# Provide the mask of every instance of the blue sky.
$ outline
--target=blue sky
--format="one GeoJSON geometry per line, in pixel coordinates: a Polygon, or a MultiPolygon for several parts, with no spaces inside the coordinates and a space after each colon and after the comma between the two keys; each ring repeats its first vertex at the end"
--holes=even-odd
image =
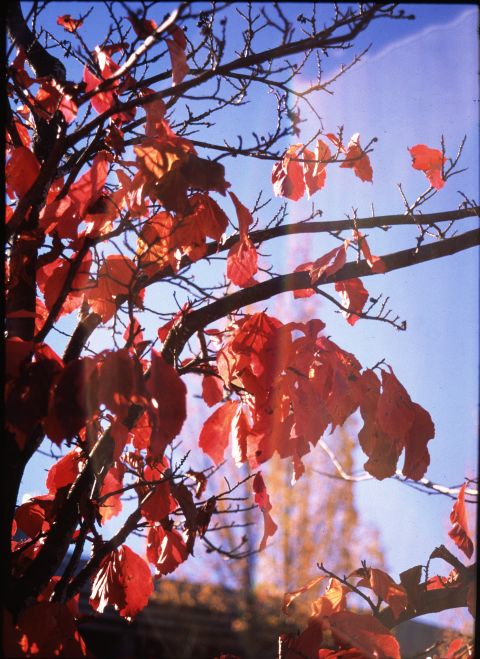
{"type": "MultiPolygon", "coordinates": [[[[336,82],[334,95],[321,94],[313,101],[327,132],[335,132],[339,125],[345,125],[345,138],[359,131],[364,144],[374,136],[379,140],[371,157],[374,174],[373,184],[359,182],[350,170],[329,169],[325,188],[311,200],[322,210],[324,219],[341,219],[355,207],[359,217],[370,215],[372,203],[377,214],[402,213],[404,209],[396,184],[400,183],[411,201],[428,187],[423,173],[411,169],[407,147],[421,142],[438,149],[442,133],[445,137],[448,155],[454,155],[464,134],[468,137],[461,164],[469,169],[453,179],[422,209],[425,213],[456,208],[461,201],[458,189],[478,200],[478,155],[477,10],[473,5],[405,5],[406,11],[415,13],[418,21],[381,21],[361,37],[354,51],[329,58],[325,71],[333,73],[370,42],[374,44],[363,60],[336,82]]],[[[427,475],[431,480],[450,485],[461,483],[465,476],[473,476],[477,467],[478,371],[478,253],[472,250],[446,259],[365,279],[364,283],[371,294],[388,294],[393,311],[408,322],[408,331],[401,333],[386,324],[360,320],[353,329],[325,303],[318,305],[318,316],[327,323],[327,331],[340,346],[354,353],[364,366],[371,366],[384,357],[414,399],[430,412],[436,426],[436,436],[429,446],[432,459],[427,475]]],[[[447,533],[451,501],[443,497],[428,497],[395,482],[367,481],[356,488],[362,518],[372,522],[380,529],[388,567],[394,576],[411,565],[424,564],[434,546],[448,542],[447,533]]],[[[269,196],[271,164],[241,159],[223,161],[233,190],[244,204],[252,206],[262,187],[269,196]]],[[[298,263],[320,256],[337,244],[323,235],[298,244],[289,238],[267,247],[279,272],[291,271],[298,263]]],[[[228,137],[245,129],[268,130],[273,119],[268,104],[257,106],[254,101],[241,111],[236,125],[227,117],[212,130],[228,137]]],[[[414,245],[415,231],[411,229],[370,235],[369,242],[374,254],[385,254],[414,245]]],[[[43,490],[44,459],[36,460],[22,487],[22,493],[43,490]]],[[[88,19],[83,33],[92,49],[104,34],[98,32],[101,21],[88,19]]],[[[289,202],[291,221],[305,217],[311,208],[307,202],[289,202]]],[[[316,117],[306,114],[300,141],[307,140],[318,128],[316,117]]],[[[73,11],[71,3],[53,3],[46,8],[52,21],[61,14],[73,11]]],[[[292,18],[309,7],[291,3],[283,5],[292,18]]],[[[151,14],[158,21],[171,5],[161,3],[151,14]]],[[[281,304],[287,321],[292,297],[284,293],[281,304]]],[[[459,222],[459,231],[476,226],[473,220],[459,222]]],[[[296,82],[299,90],[308,84],[308,73],[296,82]]],[[[231,204],[220,200],[227,213],[232,214],[231,204]]],[[[157,327],[149,326],[146,333],[154,335],[157,327]]],[[[81,4],[82,14],[91,5],[81,4]]],[[[358,468],[364,464],[359,451],[358,468]]]]}

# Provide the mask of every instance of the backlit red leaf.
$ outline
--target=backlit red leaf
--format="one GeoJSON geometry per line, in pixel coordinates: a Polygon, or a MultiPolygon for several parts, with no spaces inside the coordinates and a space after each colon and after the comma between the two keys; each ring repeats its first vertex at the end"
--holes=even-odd
{"type": "Polygon", "coordinates": [[[465,553],[468,558],[472,557],[474,546],[469,534],[468,522],[468,518],[465,507],[465,495],[466,483],[460,489],[457,499],[453,506],[450,516],[452,527],[448,534],[458,548],[465,553]]]}
{"type": "Polygon", "coordinates": [[[63,27],[66,31],[70,32],[74,32],[83,25],[83,19],[75,19],[69,14],[65,14],[57,18],[57,24],[63,27]]]}
{"type": "Polygon", "coordinates": [[[93,580],[90,605],[101,614],[107,605],[113,605],[122,617],[131,620],[145,607],[153,590],[152,579],[148,565],[141,557],[124,544],[109,554],[102,563],[93,580]]]}
{"type": "Polygon", "coordinates": [[[348,309],[348,311],[341,311],[349,324],[353,326],[360,318],[359,314],[363,311],[363,307],[368,299],[368,292],[364,287],[360,279],[356,278],[335,283],[335,290],[341,294],[342,305],[348,309]]]}
{"type": "Polygon", "coordinates": [[[202,379],[202,396],[207,405],[211,407],[222,401],[224,396],[223,381],[218,377],[210,375],[205,375],[202,379]]]}
{"type": "Polygon", "coordinates": [[[234,204],[237,216],[240,236],[246,236],[249,228],[253,220],[252,216],[249,210],[240,202],[238,198],[233,192],[228,192],[234,204]]]}
{"type": "Polygon", "coordinates": [[[329,623],[334,636],[340,643],[353,646],[363,653],[368,657],[375,657],[379,659],[401,659],[399,646],[398,642],[388,629],[372,615],[368,614],[358,614],[347,611],[343,611],[332,614],[329,618],[329,623]]]}
{"type": "Polygon", "coordinates": [[[61,458],[53,464],[48,473],[46,481],[46,486],[50,493],[54,494],[59,489],[68,485],[72,484],[82,469],[84,462],[81,453],[79,449],[74,449],[61,458]]]}
{"type": "Polygon", "coordinates": [[[430,457],[427,447],[427,443],[435,436],[435,428],[430,415],[426,410],[416,403],[412,403],[414,414],[414,421],[405,439],[405,459],[403,469],[403,475],[414,480],[420,480],[425,474],[430,462],[430,457]]]}
{"type": "Polygon", "coordinates": [[[199,436],[199,446],[213,461],[217,465],[223,461],[225,451],[228,445],[232,424],[233,418],[237,410],[238,402],[234,401],[226,401],[223,405],[213,412],[211,416],[205,421],[199,436]]]}
{"type": "Polygon", "coordinates": [[[189,71],[185,49],[187,42],[183,30],[179,27],[174,25],[169,28],[169,34],[174,38],[165,40],[170,54],[172,67],[172,85],[174,86],[182,82],[182,81],[189,71]]]}
{"type": "Polygon", "coordinates": [[[406,609],[408,601],[407,594],[403,586],[396,584],[392,578],[386,573],[380,569],[370,568],[370,585],[375,594],[389,605],[392,610],[393,615],[395,619],[406,609]]]}
{"type": "Polygon", "coordinates": [[[234,284],[240,287],[251,285],[253,276],[258,272],[258,255],[255,247],[246,234],[230,248],[227,258],[227,278],[234,284]]]}
{"type": "Polygon", "coordinates": [[[439,190],[445,185],[445,181],[442,176],[442,168],[446,160],[442,155],[440,150],[430,148],[423,144],[418,144],[408,149],[412,158],[412,166],[413,168],[424,172],[431,186],[439,190]]]}
{"type": "Polygon", "coordinates": [[[155,567],[157,576],[169,574],[176,570],[177,567],[188,558],[189,554],[186,544],[181,534],[174,529],[168,530],[160,526],[152,526],[149,530],[147,538],[147,548],[146,552],[147,558],[155,567]]]}
{"type": "Polygon", "coordinates": [[[254,500],[261,510],[264,518],[264,532],[259,547],[260,552],[266,547],[268,538],[274,535],[278,528],[270,514],[272,507],[269,496],[261,472],[258,472],[253,479],[252,488],[255,495],[254,500]]]}
{"type": "Polygon", "coordinates": [[[13,199],[12,192],[19,198],[23,197],[28,191],[36,180],[40,170],[40,165],[35,155],[26,146],[21,146],[13,149],[11,156],[6,165],[5,172],[7,191],[13,199]]]}
{"type": "Polygon", "coordinates": [[[186,417],[186,386],[174,368],[164,360],[162,356],[152,349],[151,367],[150,376],[147,382],[147,390],[153,398],[148,409],[153,426],[151,442],[151,451],[155,457],[161,458],[166,447],[180,432],[186,417]]]}
{"type": "Polygon", "coordinates": [[[347,239],[343,245],[330,251],[326,254],[315,261],[313,263],[310,269],[310,273],[312,284],[316,284],[323,277],[327,277],[334,274],[343,267],[346,261],[346,252],[349,242],[347,239]]]}
{"type": "Polygon", "coordinates": [[[283,602],[282,609],[283,613],[288,614],[287,609],[294,600],[302,594],[306,592],[312,588],[316,585],[320,583],[326,578],[324,574],[308,581],[305,585],[293,591],[290,591],[284,594],[283,598],[283,602]]]}
{"type": "Polygon", "coordinates": [[[360,144],[360,138],[359,133],[355,133],[351,138],[345,152],[345,161],[340,166],[343,168],[353,168],[355,175],[363,181],[373,182],[373,172],[368,155],[364,154],[360,144]]]}

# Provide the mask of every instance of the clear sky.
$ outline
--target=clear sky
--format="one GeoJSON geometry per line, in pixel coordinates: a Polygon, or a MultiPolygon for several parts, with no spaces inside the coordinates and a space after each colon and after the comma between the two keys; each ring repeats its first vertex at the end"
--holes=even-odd
{"type": "MultiPolygon", "coordinates": [[[[344,125],[346,138],[359,131],[363,144],[373,137],[379,138],[371,158],[374,175],[373,184],[359,182],[351,171],[329,168],[326,187],[312,199],[323,211],[323,219],[341,219],[355,207],[359,217],[370,216],[372,203],[377,215],[404,211],[397,185],[400,181],[408,198],[413,201],[428,185],[422,173],[411,169],[407,147],[420,143],[439,149],[441,134],[445,135],[447,156],[454,156],[464,134],[468,136],[461,164],[469,170],[452,179],[422,210],[428,212],[455,209],[461,201],[458,189],[478,200],[478,157],[477,10],[473,5],[406,5],[404,9],[417,15],[417,21],[381,21],[362,35],[354,51],[329,58],[324,70],[334,72],[371,41],[374,45],[364,59],[335,83],[333,96],[325,94],[315,97],[314,107],[323,120],[325,132],[335,132],[339,125],[344,125]]],[[[352,328],[324,302],[318,307],[318,316],[327,324],[327,332],[343,348],[354,353],[364,366],[371,366],[384,357],[412,397],[430,412],[436,427],[436,438],[430,443],[431,463],[427,476],[434,481],[451,486],[476,473],[478,444],[478,252],[471,250],[455,256],[387,274],[366,278],[364,283],[372,296],[382,292],[389,297],[392,311],[408,321],[408,331],[402,333],[383,323],[360,321],[352,328]]],[[[380,530],[388,566],[394,576],[411,565],[424,564],[431,551],[442,542],[448,544],[447,530],[451,501],[443,497],[428,497],[393,481],[367,481],[357,487],[358,503],[362,517],[375,523],[380,530]]],[[[252,206],[261,188],[270,196],[270,163],[238,159],[223,162],[233,190],[245,205],[252,206]]],[[[322,235],[303,244],[302,260],[296,261],[299,246],[290,238],[268,246],[277,270],[284,273],[308,258],[317,258],[337,244],[322,235]]],[[[268,130],[273,118],[266,108],[263,112],[254,100],[240,114],[240,123],[232,127],[227,116],[215,127],[224,137],[246,129],[268,130]]],[[[394,231],[370,235],[370,245],[374,254],[384,254],[414,245],[415,231],[394,231]]],[[[22,492],[42,492],[44,460],[36,460],[22,487],[22,492]]],[[[80,7],[83,14],[90,4],[53,3],[46,8],[50,20],[80,7]]],[[[92,48],[102,40],[101,21],[87,20],[83,34],[92,48]]],[[[299,141],[307,140],[319,127],[314,114],[306,115],[299,141]]],[[[303,202],[289,202],[292,221],[306,216],[311,206],[303,202]]],[[[286,2],[284,6],[293,18],[310,7],[286,2]]],[[[172,4],[163,4],[153,8],[151,17],[159,20],[172,4]]],[[[291,295],[284,294],[283,310],[287,321],[291,295]]],[[[308,84],[308,73],[295,83],[299,91],[308,84]]],[[[463,220],[458,231],[475,226],[475,221],[463,220]]],[[[227,213],[233,213],[230,203],[220,200],[227,213]]],[[[151,327],[145,333],[155,335],[156,327],[151,327]]],[[[364,463],[359,451],[358,468],[364,463]]]]}

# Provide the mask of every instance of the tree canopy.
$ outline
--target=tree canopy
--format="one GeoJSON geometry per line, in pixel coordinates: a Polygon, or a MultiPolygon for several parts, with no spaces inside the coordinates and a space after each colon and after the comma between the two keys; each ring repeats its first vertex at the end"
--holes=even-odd
{"type": "MultiPolygon", "coordinates": [[[[401,207],[390,214],[360,216],[349,193],[357,185],[375,185],[375,158],[381,139],[324,122],[317,101],[366,54],[349,52],[361,35],[378,22],[410,22],[411,14],[395,4],[303,5],[301,14],[280,4],[182,3],[168,13],[157,3],[104,3],[101,41],[92,46],[88,27],[95,14],[86,4],[73,17],[71,4],[55,4],[56,24],[45,17],[52,5],[16,2],[8,4],[7,28],[9,40],[6,117],[6,370],[2,539],[4,583],[4,650],[8,656],[87,656],[77,605],[79,592],[89,585],[91,610],[102,613],[109,604],[130,621],[146,606],[156,582],[192,558],[199,545],[234,559],[252,551],[243,540],[227,549],[213,540],[223,527],[242,529],[239,514],[248,509],[260,513],[259,552],[275,538],[280,518],[273,505],[267,464],[274,457],[289,463],[293,482],[314,477],[304,465],[312,451],[325,451],[342,480],[355,480],[329,441],[332,432],[356,418],[366,477],[390,479],[453,498],[449,535],[458,551],[454,554],[443,545],[396,578],[366,561],[339,575],[329,569],[328,556],[319,557],[318,576],[284,595],[284,613],[295,599],[314,588],[323,588],[301,633],[280,637],[278,657],[401,657],[392,627],[417,616],[464,605],[473,615],[475,570],[473,543],[465,503],[477,499],[476,480],[453,487],[427,479],[435,421],[396,374],[395,356],[379,355],[376,364],[364,364],[331,335],[325,316],[295,314],[296,305],[322,298],[357,333],[369,322],[388,325],[391,332],[406,332],[408,322],[397,315],[388,296],[389,273],[463,253],[479,244],[479,231],[472,221],[480,213],[471,191],[461,191],[458,205],[434,210],[430,204],[461,177],[466,138],[452,148],[447,134],[434,143],[399,144],[425,188],[413,201],[400,182],[398,189],[401,207]],[[55,457],[46,476],[44,493],[19,501],[20,486],[36,456],[47,444],[55,457]],[[257,160],[268,163],[269,179],[256,181],[251,204],[241,193],[241,170],[257,160]],[[316,204],[329,189],[345,200],[345,219],[325,218],[316,204]],[[380,253],[378,235],[388,231],[399,238],[392,252],[380,253]],[[266,131],[246,124],[263,106],[270,112],[266,131]],[[324,59],[340,55],[346,59],[335,73],[324,74],[324,59]],[[224,462],[233,463],[240,476],[217,484],[224,462]],[[449,566],[445,575],[431,575],[428,564],[437,557],[449,566]],[[372,295],[367,288],[379,274],[386,293],[372,295]],[[275,310],[274,299],[287,293],[293,305],[275,310]],[[146,537],[142,553],[128,541],[139,532],[146,537]],[[287,239],[292,269],[277,255],[287,239]],[[309,212],[299,218],[292,208],[312,199],[309,212]],[[318,253],[317,235],[329,239],[318,253]],[[316,254],[301,251],[311,241],[316,254]],[[110,519],[120,520],[111,533],[110,519]]],[[[447,647],[445,656],[471,656],[469,644],[447,647]]]]}

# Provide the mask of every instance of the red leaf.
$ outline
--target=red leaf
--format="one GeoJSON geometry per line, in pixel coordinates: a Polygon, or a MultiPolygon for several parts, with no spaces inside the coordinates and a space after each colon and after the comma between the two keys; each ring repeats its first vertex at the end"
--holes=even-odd
{"type": "Polygon", "coordinates": [[[283,597],[283,601],[282,610],[284,614],[288,614],[287,609],[292,602],[298,597],[305,592],[306,592],[325,579],[325,575],[321,575],[308,581],[305,585],[296,590],[285,593],[283,597]]]}
{"type": "Polygon", "coordinates": [[[292,159],[297,157],[297,152],[304,145],[300,144],[295,144],[288,148],[282,160],[276,163],[273,168],[272,175],[272,182],[275,195],[284,197],[296,201],[303,197],[305,190],[305,184],[302,163],[292,159]]]}
{"type": "Polygon", "coordinates": [[[108,151],[100,151],[94,157],[91,168],[76,181],[70,188],[68,195],[70,199],[78,204],[77,212],[82,218],[88,208],[94,204],[101,196],[105,185],[112,156],[108,151]]]}
{"type": "Polygon", "coordinates": [[[53,496],[51,494],[40,497],[35,497],[24,503],[17,508],[15,512],[15,521],[19,529],[25,533],[31,538],[33,538],[43,531],[47,531],[50,528],[51,514],[53,506],[53,496]]]}
{"type": "Polygon", "coordinates": [[[390,437],[399,443],[403,446],[417,415],[414,406],[408,393],[395,376],[390,366],[390,372],[382,371],[382,385],[383,389],[378,401],[376,419],[381,429],[390,437]]]}
{"type": "Polygon", "coordinates": [[[58,460],[49,470],[46,481],[46,486],[51,494],[55,494],[57,490],[73,483],[76,478],[81,471],[84,463],[80,449],[74,449],[58,460]]]}
{"type": "Polygon", "coordinates": [[[356,614],[347,610],[332,614],[329,618],[329,623],[335,638],[341,643],[345,643],[354,647],[369,657],[376,657],[379,659],[401,659],[399,646],[398,642],[386,627],[370,614],[356,614]]]}
{"type": "Polygon", "coordinates": [[[252,487],[255,494],[254,501],[261,509],[264,519],[264,533],[258,549],[261,551],[266,547],[268,538],[274,535],[278,528],[278,527],[269,513],[272,508],[269,497],[261,472],[258,472],[253,479],[252,487]]]}
{"type": "Polygon", "coordinates": [[[434,437],[435,433],[435,428],[430,415],[426,410],[416,403],[412,403],[413,409],[415,414],[413,423],[405,439],[405,460],[403,468],[403,475],[414,480],[420,480],[424,475],[430,462],[430,458],[427,446],[428,441],[434,437]]]}
{"type": "Polygon", "coordinates": [[[166,39],[166,43],[170,54],[172,67],[172,85],[174,86],[182,82],[182,81],[189,71],[185,49],[187,42],[183,30],[174,24],[168,30],[173,39],[166,39]]]}
{"type": "Polygon", "coordinates": [[[152,579],[148,565],[141,557],[125,545],[121,545],[119,548],[108,554],[102,563],[93,581],[91,597],[89,601],[92,607],[99,612],[102,613],[107,605],[113,605],[122,617],[130,620],[144,609],[153,590],[152,579]]]}
{"type": "Polygon", "coordinates": [[[12,192],[19,198],[23,197],[28,191],[36,180],[40,170],[40,165],[35,155],[26,146],[21,146],[13,149],[12,154],[5,167],[5,174],[8,194],[13,198],[12,192]]]}
{"type": "MultiPolygon", "coordinates": [[[[311,163],[303,162],[303,169],[306,192],[309,198],[317,191],[324,187],[326,179],[326,163],[319,162],[311,163]]],[[[320,161],[325,161],[331,159],[331,153],[327,144],[320,140],[317,140],[315,155],[307,149],[303,153],[303,159],[311,158],[320,161]]]]}
{"type": "Polygon", "coordinates": [[[120,350],[107,352],[104,360],[98,370],[98,397],[99,403],[103,403],[122,420],[126,418],[131,403],[146,403],[143,381],[142,369],[137,359],[131,355],[127,349],[120,350]]]}
{"type": "MultiPolygon", "coordinates": [[[[80,264],[77,268],[72,280],[67,289],[67,294],[57,316],[57,318],[70,313],[81,306],[86,288],[89,282],[89,274],[92,261],[91,250],[85,256],[80,264]]],[[[38,286],[43,290],[46,308],[50,311],[59,298],[66,283],[68,277],[71,271],[71,264],[67,261],[63,259],[58,259],[54,262],[55,266],[46,280],[44,286],[38,286]]]]}
{"type": "Polygon", "coordinates": [[[150,376],[147,382],[147,390],[151,395],[155,402],[152,401],[148,409],[153,426],[153,431],[151,441],[151,451],[155,457],[161,458],[166,447],[180,432],[186,417],[186,386],[174,368],[167,363],[160,354],[152,349],[152,356],[150,376]]]}
{"type": "MultiPolygon", "coordinates": [[[[113,91],[108,90],[106,91],[99,92],[90,98],[90,102],[94,110],[99,114],[101,114],[109,110],[115,104],[117,97],[113,91]]],[[[88,68],[85,64],[83,75],[83,80],[86,84],[85,91],[88,93],[96,89],[103,81],[97,77],[88,68]]]]}
{"type": "Polygon", "coordinates": [[[406,608],[408,601],[407,594],[403,586],[396,584],[392,578],[386,573],[380,569],[370,568],[370,585],[375,594],[389,605],[392,610],[393,615],[396,620],[406,608]]]}
{"type": "Polygon", "coordinates": [[[92,417],[97,412],[98,404],[96,397],[96,360],[92,358],[83,358],[74,360],[68,363],[60,374],[50,395],[50,399],[48,415],[43,423],[45,431],[49,438],[59,445],[63,439],[72,439],[85,425],[88,419],[92,417]]]}
{"type": "Polygon", "coordinates": [[[157,25],[155,21],[151,19],[141,19],[136,16],[133,12],[130,12],[127,18],[130,22],[137,36],[142,39],[145,39],[149,36],[154,33],[157,28],[157,25]]]}
{"type": "Polygon", "coordinates": [[[233,418],[237,410],[238,402],[234,401],[226,401],[223,405],[213,412],[213,413],[205,422],[202,428],[199,438],[199,446],[212,460],[217,466],[223,461],[225,451],[228,445],[232,424],[233,418]]]}
{"type": "Polygon", "coordinates": [[[342,311],[342,312],[348,323],[353,326],[360,318],[359,314],[361,313],[365,304],[368,299],[368,292],[364,287],[360,279],[356,278],[335,283],[335,290],[341,294],[342,305],[348,309],[348,312],[342,311]]]}
{"type": "Polygon", "coordinates": [[[35,98],[35,107],[38,113],[49,122],[57,110],[61,111],[66,121],[70,124],[75,118],[78,111],[78,107],[72,97],[64,93],[62,89],[57,87],[55,82],[44,81],[41,87],[38,91],[35,98]]]}
{"type": "Polygon", "coordinates": [[[446,160],[442,155],[441,151],[437,149],[432,149],[423,144],[418,144],[408,149],[412,158],[412,166],[413,168],[424,172],[431,186],[439,190],[445,185],[445,181],[442,176],[442,168],[446,160]]]}
{"type": "Polygon", "coordinates": [[[74,32],[83,25],[83,19],[75,19],[69,14],[65,14],[57,18],[57,24],[63,27],[66,31],[70,32],[74,32]]]}
{"type": "MultiPolygon", "coordinates": [[[[301,298],[306,298],[310,297],[316,293],[315,289],[309,288],[303,289],[298,289],[294,291],[294,299],[301,298]]],[[[295,268],[294,272],[299,272],[310,271],[313,265],[312,261],[300,265],[295,268]]]]}
{"type": "Polygon", "coordinates": [[[365,237],[363,233],[355,229],[353,232],[354,238],[358,243],[360,249],[363,253],[364,257],[371,269],[372,273],[385,273],[386,269],[385,263],[381,257],[376,256],[372,255],[369,246],[365,237]]]}
{"type": "Polygon", "coordinates": [[[345,153],[345,161],[340,166],[343,168],[353,168],[355,175],[363,181],[373,182],[373,173],[368,155],[364,154],[360,146],[360,138],[359,133],[355,133],[351,138],[347,147],[347,150],[342,149],[345,153]]]}
{"type": "Polygon", "coordinates": [[[471,558],[474,548],[473,543],[469,535],[468,520],[465,505],[464,494],[465,496],[466,482],[460,489],[457,499],[453,506],[450,516],[450,520],[452,524],[452,528],[448,534],[458,548],[465,553],[468,558],[471,558]]]}
{"type": "Polygon", "coordinates": [[[310,273],[312,284],[316,284],[322,277],[326,278],[329,276],[334,274],[344,266],[346,259],[346,251],[349,244],[349,240],[345,240],[343,245],[330,251],[326,254],[315,261],[313,263],[310,269],[310,273]]]}
{"type": "Polygon", "coordinates": [[[137,269],[133,261],[129,258],[119,254],[107,256],[98,271],[98,278],[96,286],[85,291],[85,295],[93,311],[101,316],[103,322],[107,322],[116,313],[116,305],[115,300],[118,295],[129,295],[132,286],[135,278],[137,269]]]}
{"type": "MultiPolygon", "coordinates": [[[[119,462],[117,462],[110,469],[105,476],[100,493],[100,497],[104,497],[110,493],[119,490],[123,487],[123,480],[125,469],[123,465],[119,462]]],[[[107,497],[99,507],[99,511],[101,516],[101,524],[119,514],[122,510],[121,493],[117,493],[107,497]]]]}
{"type": "Polygon", "coordinates": [[[224,395],[223,382],[218,376],[206,375],[202,379],[202,396],[207,405],[211,407],[222,401],[224,395]]]}
{"type": "Polygon", "coordinates": [[[22,610],[15,622],[11,621],[9,614],[5,611],[5,624],[4,646],[5,656],[18,657],[49,657],[58,656],[76,659],[87,656],[86,646],[77,628],[73,614],[67,603],[39,601],[33,605],[22,610]]]}
{"type": "Polygon", "coordinates": [[[200,225],[203,233],[214,240],[219,241],[226,230],[228,225],[228,217],[217,203],[208,195],[199,193],[195,193],[190,197],[190,201],[194,208],[193,214],[200,225]]]}
{"type": "MultiPolygon", "coordinates": [[[[151,490],[153,491],[148,498],[141,503],[141,511],[143,516],[150,522],[161,521],[177,508],[178,505],[171,495],[169,480],[153,486],[141,486],[145,488],[145,493],[151,490]]],[[[154,467],[146,466],[144,473],[144,480],[148,482],[162,480],[164,470],[160,463],[154,467]]]]}
{"type": "Polygon", "coordinates": [[[147,538],[147,548],[146,552],[147,558],[155,567],[156,571],[156,576],[169,574],[176,570],[177,567],[188,558],[189,554],[185,543],[179,532],[173,529],[169,531],[160,526],[152,526],[149,530],[147,538]]]}
{"type": "Polygon", "coordinates": [[[253,221],[252,215],[248,209],[241,203],[237,197],[233,192],[228,192],[234,204],[237,216],[240,236],[242,237],[247,235],[250,226],[253,221]]]}
{"type": "Polygon", "coordinates": [[[252,282],[252,278],[258,270],[258,255],[255,247],[246,234],[230,248],[227,258],[227,278],[234,284],[240,287],[249,286],[252,282]]]}

